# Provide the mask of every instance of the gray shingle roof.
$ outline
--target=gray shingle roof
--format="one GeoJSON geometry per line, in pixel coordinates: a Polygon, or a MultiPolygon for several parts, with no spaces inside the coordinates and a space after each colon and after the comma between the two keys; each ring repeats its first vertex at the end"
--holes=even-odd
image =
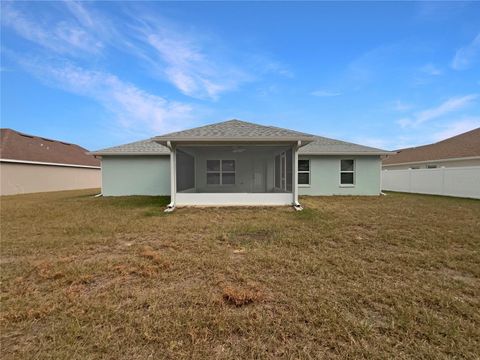
{"type": "Polygon", "coordinates": [[[170,154],[170,150],[166,147],[156,142],[151,138],[149,139],[143,140],[126,144],[108,148],[95,151],[90,154],[97,155],[166,155],[170,154]]]}
{"type": "Polygon", "coordinates": [[[156,141],[165,142],[169,140],[197,140],[200,138],[206,141],[211,140],[215,141],[242,140],[267,140],[267,141],[287,139],[294,141],[299,140],[310,141],[310,143],[304,146],[299,149],[299,154],[304,155],[329,155],[339,154],[380,155],[390,153],[383,150],[342,141],[275,127],[271,126],[264,126],[237,120],[228,121],[164,135],[144,140],[100,150],[90,153],[96,155],[168,155],[170,152],[167,147],[156,142],[156,141]]]}
{"type": "Polygon", "coordinates": [[[177,132],[167,134],[155,137],[155,140],[163,142],[170,141],[227,141],[231,140],[254,141],[268,141],[275,140],[294,141],[299,140],[312,141],[314,135],[276,127],[260,125],[234,119],[231,120],[177,132]]]}
{"type": "Polygon", "coordinates": [[[342,155],[342,154],[377,155],[389,154],[390,152],[376,148],[360,145],[339,140],[332,139],[324,137],[315,136],[315,140],[299,149],[299,154],[304,155],[319,155],[323,154],[328,155],[328,154],[333,155],[335,154],[342,155]]]}

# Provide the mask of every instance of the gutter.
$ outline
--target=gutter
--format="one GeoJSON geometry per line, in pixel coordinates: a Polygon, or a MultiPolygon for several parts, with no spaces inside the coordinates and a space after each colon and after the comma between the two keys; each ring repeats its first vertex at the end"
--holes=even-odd
{"type": "Polygon", "coordinates": [[[395,152],[386,152],[388,151],[382,152],[357,152],[353,151],[351,152],[299,152],[300,157],[301,156],[326,156],[330,155],[335,156],[346,156],[355,155],[374,156],[389,155],[393,155],[397,153],[395,152]]]}
{"type": "Polygon", "coordinates": [[[15,163],[23,164],[40,165],[50,166],[69,167],[80,168],[97,169],[101,169],[101,167],[97,166],[73,164],[57,163],[45,162],[33,161],[21,160],[9,159],[5,159],[1,158],[0,162],[15,163]]]}

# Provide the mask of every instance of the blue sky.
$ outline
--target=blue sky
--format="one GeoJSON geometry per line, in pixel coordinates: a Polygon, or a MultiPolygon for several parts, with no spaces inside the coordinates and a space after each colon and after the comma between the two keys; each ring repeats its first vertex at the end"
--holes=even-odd
{"type": "Polygon", "coordinates": [[[1,2],[1,125],[25,132],[72,142],[94,149],[125,143],[172,131],[234,118],[270,125],[274,125],[387,149],[394,149],[433,142],[480,126],[480,3],[446,2],[419,3],[411,2],[247,2],[167,2],[1,2]]]}

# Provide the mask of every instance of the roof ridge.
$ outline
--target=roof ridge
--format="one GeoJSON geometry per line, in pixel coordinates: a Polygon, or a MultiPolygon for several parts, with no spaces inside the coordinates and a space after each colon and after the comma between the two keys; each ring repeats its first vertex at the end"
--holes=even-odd
{"type": "Polygon", "coordinates": [[[70,145],[77,146],[83,149],[88,150],[77,144],[72,143],[60,140],[54,139],[47,137],[36,135],[31,134],[15,130],[16,129],[8,128],[0,128],[0,131],[4,132],[5,131],[14,133],[21,136],[24,136],[32,138],[55,142],[57,143],[61,143],[65,145],[70,145]]]}

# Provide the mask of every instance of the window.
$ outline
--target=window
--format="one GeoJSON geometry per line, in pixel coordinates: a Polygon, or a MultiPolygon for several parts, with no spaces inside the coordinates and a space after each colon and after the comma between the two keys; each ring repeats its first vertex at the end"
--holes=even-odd
{"type": "Polygon", "coordinates": [[[354,185],[355,181],[355,163],[353,159],[344,159],[346,160],[341,160],[340,167],[340,184],[343,185],[354,185]]]}
{"type": "Polygon", "coordinates": [[[428,169],[434,169],[438,167],[437,165],[429,164],[425,167],[428,169]]]}
{"type": "Polygon", "coordinates": [[[207,160],[207,167],[206,171],[207,179],[207,185],[235,185],[235,160],[207,160]]]}
{"type": "Polygon", "coordinates": [[[310,160],[298,160],[298,184],[301,185],[310,185],[310,160]]]}
{"type": "Polygon", "coordinates": [[[410,169],[415,170],[420,169],[420,167],[418,166],[413,166],[411,167],[410,168],[410,169]]]}

